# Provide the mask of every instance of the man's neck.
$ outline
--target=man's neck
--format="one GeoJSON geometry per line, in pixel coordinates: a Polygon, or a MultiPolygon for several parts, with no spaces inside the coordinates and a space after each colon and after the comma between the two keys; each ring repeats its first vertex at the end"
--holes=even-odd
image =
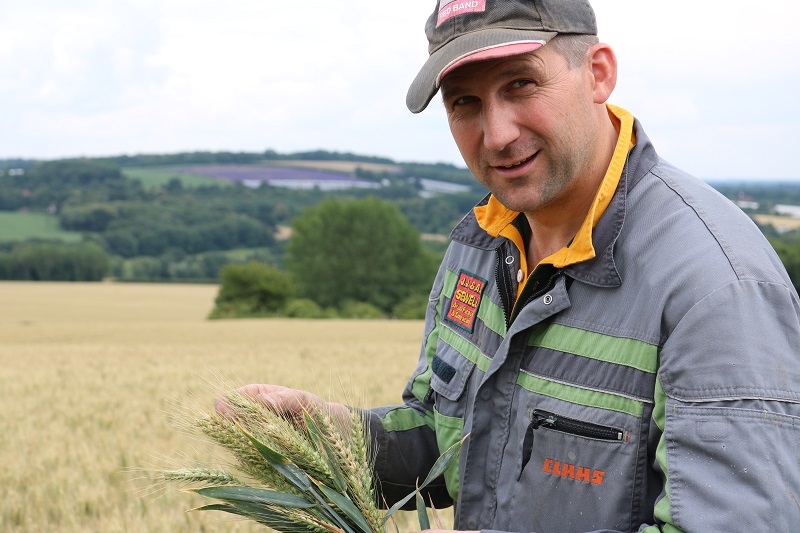
{"type": "Polygon", "coordinates": [[[590,167],[583,172],[584,176],[575,181],[566,194],[562,195],[562,200],[549,205],[533,213],[525,213],[531,232],[526,252],[529,273],[543,260],[568,245],[579,230],[593,202],[598,189],[603,180],[614,153],[618,132],[606,114],[600,130],[601,137],[605,139],[590,167]]]}

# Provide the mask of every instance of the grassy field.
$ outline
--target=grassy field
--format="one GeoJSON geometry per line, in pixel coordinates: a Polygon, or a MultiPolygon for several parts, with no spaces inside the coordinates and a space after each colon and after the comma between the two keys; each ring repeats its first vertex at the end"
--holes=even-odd
{"type": "Polygon", "coordinates": [[[187,513],[183,511],[208,501],[179,492],[176,487],[154,492],[131,468],[207,464],[216,453],[178,429],[179,405],[187,403],[209,411],[219,386],[267,381],[314,391],[326,397],[363,405],[397,403],[404,382],[414,367],[422,328],[421,322],[264,320],[205,321],[217,291],[216,286],[0,282],[0,465],[0,531],[7,532],[249,532],[261,529],[219,513],[187,513]]]}
{"type": "Polygon", "coordinates": [[[800,229],[800,219],[786,216],[781,216],[761,214],[750,215],[757,223],[765,226],[768,225],[772,225],[777,231],[795,231],[800,229]]]}
{"type": "Polygon", "coordinates": [[[229,186],[230,182],[224,180],[211,177],[175,172],[169,167],[131,167],[122,169],[123,174],[130,179],[140,180],[145,188],[149,189],[166,186],[168,182],[174,178],[179,179],[184,187],[197,187],[206,185],[229,186]]]}
{"type": "Polygon", "coordinates": [[[82,238],[81,233],[64,231],[59,228],[58,218],[54,215],[43,213],[21,212],[0,212],[0,242],[19,241],[34,239],[59,240],[65,242],[80,242],[82,238]]]}

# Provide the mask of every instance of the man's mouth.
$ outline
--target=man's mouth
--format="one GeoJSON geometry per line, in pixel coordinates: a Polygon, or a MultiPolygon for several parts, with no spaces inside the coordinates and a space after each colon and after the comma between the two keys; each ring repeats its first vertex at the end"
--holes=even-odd
{"type": "Polygon", "coordinates": [[[530,156],[524,159],[508,165],[497,165],[498,168],[510,169],[516,167],[517,167],[530,161],[536,156],[536,152],[530,156]]]}

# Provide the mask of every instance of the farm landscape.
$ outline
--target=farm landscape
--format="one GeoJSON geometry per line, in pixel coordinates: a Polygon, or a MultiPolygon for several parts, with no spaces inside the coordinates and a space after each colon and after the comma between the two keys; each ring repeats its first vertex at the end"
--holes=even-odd
{"type": "MultiPolygon", "coordinates": [[[[208,501],[180,492],[177,486],[155,487],[146,478],[146,468],[224,464],[224,456],[184,431],[186,412],[209,412],[218,393],[244,383],[265,382],[306,389],[332,399],[365,406],[395,403],[416,361],[423,324],[412,319],[420,296],[423,310],[431,280],[451,228],[483,194],[465,170],[445,165],[398,164],[376,158],[334,153],[308,153],[283,157],[269,151],[261,154],[199,153],[52,161],[0,161],[0,278],[39,281],[0,281],[0,407],[2,411],[0,494],[0,531],[205,532],[258,530],[253,525],[216,513],[183,512],[208,501]],[[226,267],[252,268],[255,263],[271,281],[257,284],[269,305],[285,299],[280,308],[250,309],[237,320],[208,320],[219,293],[221,273],[226,267]],[[421,259],[416,267],[389,272],[400,260],[351,251],[357,242],[369,243],[368,252],[388,243],[388,227],[414,246],[398,256],[421,259]],[[331,276],[333,259],[345,240],[350,250],[342,273],[331,276]],[[327,292],[311,285],[327,276],[311,273],[310,264],[319,262],[335,287],[327,292]],[[323,182],[364,180],[377,188],[325,188],[323,182]],[[397,285],[412,295],[405,307],[399,292],[369,303],[358,298],[376,297],[397,285]],[[302,236],[319,236],[336,227],[335,237],[301,248],[302,236]],[[365,223],[367,215],[394,213],[389,222],[365,223]],[[98,283],[42,281],[92,278],[98,283]],[[389,276],[391,282],[377,280],[375,272],[389,276]],[[290,187],[279,180],[287,177],[299,186],[290,187]],[[401,275],[412,274],[407,283],[396,283],[401,275]],[[424,237],[424,249],[416,243],[417,232],[424,237]],[[384,229],[381,239],[375,240],[375,227],[384,229]],[[439,181],[439,192],[425,187],[439,181]]],[[[771,240],[797,286],[800,281],[800,241],[792,208],[800,205],[800,188],[795,184],[729,183],[714,186],[752,216],[771,240]]],[[[256,292],[244,290],[245,300],[256,292]]]]}
{"type": "Polygon", "coordinates": [[[186,409],[208,412],[218,391],[248,382],[271,382],[311,390],[326,397],[365,406],[395,403],[415,363],[422,328],[421,321],[353,320],[290,320],[286,319],[206,321],[218,288],[214,285],[0,282],[0,407],[3,431],[0,435],[0,457],[4,466],[0,474],[0,530],[6,532],[50,531],[155,532],[257,531],[256,526],[216,513],[183,512],[205,502],[172,486],[154,488],[144,476],[143,468],[188,466],[222,460],[219,454],[179,428],[186,409]]]}

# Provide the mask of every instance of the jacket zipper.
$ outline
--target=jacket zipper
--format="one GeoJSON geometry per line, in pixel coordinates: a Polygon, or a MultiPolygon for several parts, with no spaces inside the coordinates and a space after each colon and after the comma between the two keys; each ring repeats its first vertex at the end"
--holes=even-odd
{"type": "Polygon", "coordinates": [[[617,428],[605,426],[568,418],[545,411],[539,410],[534,410],[531,427],[535,430],[541,427],[545,427],[566,433],[585,437],[603,440],[628,441],[629,432],[617,428]]]}
{"type": "Polygon", "coordinates": [[[512,292],[512,288],[511,275],[509,271],[509,267],[505,264],[504,258],[509,255],[505,245],[497,250],[496,268],[495,275],[495,279],[501,297],[503,314],[505,320],[506,328],[510,328],[510,310],[513,305],[514,300],[512,292]]]}

